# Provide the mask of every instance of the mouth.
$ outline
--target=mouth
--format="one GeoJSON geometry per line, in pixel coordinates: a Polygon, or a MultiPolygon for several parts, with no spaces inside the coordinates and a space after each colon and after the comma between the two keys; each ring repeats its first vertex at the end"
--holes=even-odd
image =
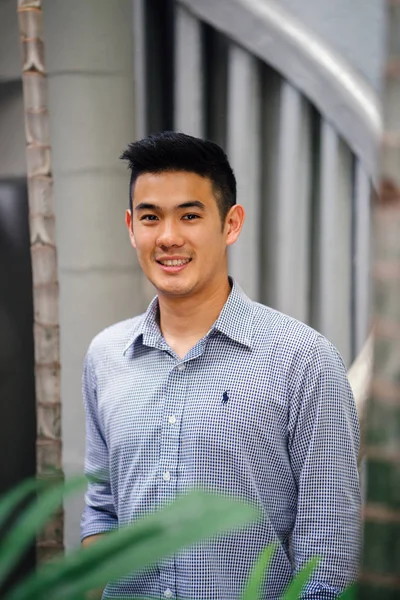
{"type": "Polygon", "coordinates": [[[192,258],[176,258],[172,259],[156,259],[156,261],[161,267],[165,272],[172,273],[176,273],[181,271],[191,262],[192,258]]]}

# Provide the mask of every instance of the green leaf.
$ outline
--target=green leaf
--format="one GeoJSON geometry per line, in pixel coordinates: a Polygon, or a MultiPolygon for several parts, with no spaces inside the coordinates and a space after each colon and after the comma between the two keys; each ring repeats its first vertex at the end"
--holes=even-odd
{"type": "Polygon", "coordinates": [[[263,550],[252,569],[246,584],[244,592],[242,596],[242,600],[261,600],[262,586],[263,581],[267,573],[268,568],[273,555],[277,548],[277,544],[270,544],[263,550]]]}
{"type": "Polygon", "coordinates": [[[85,549],[79,549],[66,556],[63,560],[56,560],[51,564],[46,565],[7,595],[6,600],[48,600],[52,598],[74,600],[83,592],[100,587],[129,573],[143,569],[172,554],[183,547],[244,525],[258,518],[261,514],[248,504],[225,497],[215,496],[202,491],[194,491],[180,497],[173,503],[158,511],[151,514],[129,526],[108,533],[101,539],[85,549]]]}
{"type": "Polygon", "coordinates": [[[22,501],[26,499],[41,486],[41,481],[34,479],[28,479],[17,486],[0,498],[0,526],[1,528],[12,515],[14,511],[22,501]]]}
{"type": "Polygon", "coordinates": [[[11,530],[4,537],[0,546],[0,582],[4,581],[7,576],[27,549],[41,527],[43,527],[48,519],[62,503],[64,496],[82,487],[87,484],[87,478],[81,477],[71,479],[68,483],[54,484],[44,491],[40,493],[36,500],[27,508],[22,513],[11,530]]]}
{"type": "Polygon", "coordinates": [[[317,566],[321,558],[315,557],[308,562],[296,575],[292,581],[287,588],[281,600],[297,600],[299,599],[304,588],[310,579],[317,566]]]}
{"type": "Polygon", "coordinates": [[[338,600],[356,600],[357,596],[356,597],[357,590],[356,585],[353,585],[349,587],[339,596],[338,600]]]}

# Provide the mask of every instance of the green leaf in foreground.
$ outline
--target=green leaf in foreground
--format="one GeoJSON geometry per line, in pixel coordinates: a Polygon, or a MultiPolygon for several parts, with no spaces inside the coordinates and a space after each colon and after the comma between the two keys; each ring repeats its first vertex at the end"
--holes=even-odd
{"type": "Polygon", "coordinates": [[[353,585],[349,587],[339,596],[338,600],[356,600],[356,594],[357,592],[356,585],[353,585]]]}
{"type": "Polygon", "coordinates": [[[74,600],[86,591],[100,587],[110,581],[115,580],[131,572],[143,569],[170,555],[184,547],[199,541],[245,525],[259,517],[260,513],[248,504],[225,497],[216,496],[200,491],[195,491],[180,497],[173,503],[158,511],[151,514],[129,526],[107,533],[102,539],[85,549],[79,549],[67,556],[62,560],[55,560],[31,576],[7,595],[6,600],[49,600],[53,598],[67,600],[74,600]]]}
{"type": "Polygon", "coordinates": [[[282,600],[297,600],[299,599],[304,588],[310,579],[317,566],[320,561],[319,557],[315,557],[308,562],[296,575],[292,581],[289,585],[281,599],[282,600]]]}
{"type": "Polygon", "coordinates": [[[273,555],[277,548],[277,544],[270,544],[262,551],[258,559],[252,569],[246,584],[244,592],[242,596],[242,600],[261,600],[262,584],[267,574],[267,571],[273,555]]]}
{"type": "Polygon", "coordinates": [[[0,527],[2,527],[12,515],[15,509],[32,494],[37,491],[41,484],[40,480],[32,479],[28,479],[23,482],[5,494],[0,499],[0,527]]]}
{"type": "MultiPolygon", "coordinates": [[[[66,483],[52,485],[42,492],[32,504],[26,508],[18,519],[13,527],[4,537],[0,545],[0,581],[2,583],[35,538],[39,529],[44,526],[48,519],[59,507],[62,503],[65,496],[70,493],[73,492],[87,484],[87,479],[83,477],[72,479],[66,483]]],[[[32,490],[27,482],[26,487],[32,490]]]]}

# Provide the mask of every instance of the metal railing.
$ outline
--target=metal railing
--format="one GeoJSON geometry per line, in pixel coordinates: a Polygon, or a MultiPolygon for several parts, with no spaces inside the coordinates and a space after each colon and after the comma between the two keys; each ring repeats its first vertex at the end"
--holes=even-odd
{"type": "Polygon", "coordinates": [[[366,341],[369,327],[369,287],[370,199],[374,177],[376,142],[380,127],[378,103],[373,92],[343,61],[272,3],[259,0],[187,0],[175,1],[134,0],[135,72],[138,136],[164,129],[174,129],[213,139],[226,149],[237,177],[239,201],[245,206],[247,217],[241,237],[230,253],[230,271],[251,297],[308,323],[326,335],[339,349],[347,365],[351,365],[366,341]]]}

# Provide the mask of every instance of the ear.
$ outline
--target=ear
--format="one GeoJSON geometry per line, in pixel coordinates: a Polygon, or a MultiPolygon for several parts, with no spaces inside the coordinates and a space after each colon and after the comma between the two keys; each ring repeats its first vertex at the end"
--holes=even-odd
{"type": "Polygon", "coordinates": [[[226,239],[226,244],[231,245],[235,243],[238,238],[244,223],[245,217],[245,212],[243,207],[239,204],[232,206],[226,217],[225,223],[226,239]]]}
{"type": "Polygon", "coordinates": [[[133,230],[133,220],[132,215],[130,209],[126,210],[125,218],[125,222],[128,229],[131,244],[136,250],[136,244],[134,235],[133,230]]]}

